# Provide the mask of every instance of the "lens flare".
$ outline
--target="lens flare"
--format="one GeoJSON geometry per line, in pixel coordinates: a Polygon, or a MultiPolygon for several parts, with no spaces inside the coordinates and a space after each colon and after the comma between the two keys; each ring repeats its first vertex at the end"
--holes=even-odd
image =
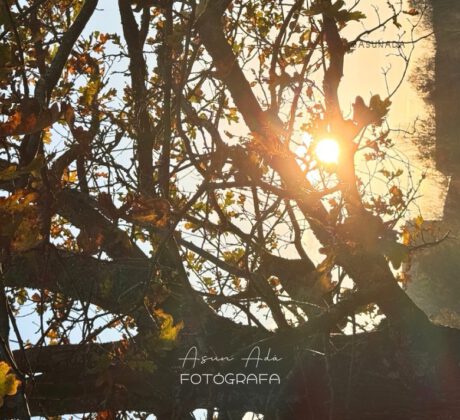
{"type": "Polygon", "coordinates": [[[332,139],[321,139],[317,144],[315,148],[315,153],[318,160],[324,163],[329,164],[337,164],[339,159],[340,149],[339,151],[339,146],[336,140],[332,139]]]}

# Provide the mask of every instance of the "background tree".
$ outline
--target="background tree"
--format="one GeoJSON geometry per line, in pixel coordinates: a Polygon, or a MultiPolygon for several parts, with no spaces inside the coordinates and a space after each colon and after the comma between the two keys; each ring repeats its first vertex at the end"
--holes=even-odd
{"type": "Polygon", "coordinates": [[[385,118],[391,103],[389,96],[356,97],[351,117],[344,117],[338,93],[347,54],[386,25],[398,25],[403,12],[413,17],[422,11],[388,3],[379,23],[346,40],[341,31],[367,18],[355,6],[341,1],[136,1],[118,1],[122,35],[88,30],[88,23],[97,7],[97,0],[16,2],[4,0],[1,5],[0,86],[2,98],[0,198],[2,305],[0,390],[3,416],[21,418],[91,412],[99,419],[153,412],[158,419],[188,418],[196,407],[218,412],[219,418],[240,418],[248,411],[265,414],[265,418],[454,418],[460,403],[459,331],[433,325],[403,291],[404,274],[396,272],[426,236],[421,217],[410,230],[399,225],[417,188],[403,192],[398,181],[402,170],[387,170],[387,150],[393,145],[385,118]],[[255,384],[192,386],[180,385],[181,359],[193,345],[204,355],[233,355],[235,360],[196,368],[200,372],[237,372],[244,367],[239,358],[256,345],[283,358],[269,369],[282,377],[281,385],[255,384]],[[358,169],[363,160],[386,176],[385,192],[373,193],[373,179],[360,179],[358,169]],[[24,314],[37,323],[36,334],[24,330],[24,314]],[[325,138],[332,138],[325,159],[319,152],[325,138]],[[304,152],[295,151],[308,138],[304,152]]]}

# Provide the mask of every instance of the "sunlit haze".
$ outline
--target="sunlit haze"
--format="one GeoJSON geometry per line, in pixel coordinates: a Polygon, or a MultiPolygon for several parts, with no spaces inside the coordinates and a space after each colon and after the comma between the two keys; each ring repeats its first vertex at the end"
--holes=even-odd
{"type": "Polygon", "coordinates": [[[318,142],[315,148],[315,154],[319,161],[330,164],[333,163],[335,164],[338,163],[339,155],[340,153],[339,146],[336,140],[332,139],[323,139],[318,142]]]}

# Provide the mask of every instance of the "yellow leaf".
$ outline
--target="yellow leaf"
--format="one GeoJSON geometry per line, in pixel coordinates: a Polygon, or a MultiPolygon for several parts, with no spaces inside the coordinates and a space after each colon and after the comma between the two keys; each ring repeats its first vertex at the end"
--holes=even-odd
{"type": "Polygon", "coordinates": [[[196,228],[197,227],[194,223],[188,222],[187,221],[184,225],[184,228],[188,230],[191,230],[196,228]]]}
{"type": "Polygon", "coordinates": [[[47,332],[46,336],[49,338],[54,339],[59,337],[57,331],[53,329],[51,329],[47,332]]]}
{"type": "Polygon", "coordinates": [[[160,335],[160,339],[166,342],[174,342],[177,338],[178,334],[183,327],[183,322],[177,323],[179,324],[174,325],[174,321],[171,315],[166,313],[161,309],[155,309],[155,315],[161,320],[160,335]]]}
{"type": "Polygon", "coordinates": [[[402,243],[407,246],[408,245],[410,244],[411,238],[410,232],[408,230],[404,230],[403,234],[402,235],[402,243]]]}
{"type": "Polygon", "coordinates": [[[14,373],[9,373],[11,367],[7,363],[2,361],[0,364],[0,407],[3,406],[5,396],[11,396],[16,394],[18,387],[21,383],[17,378],[14,373]]]}
{"type": "Polygon", "coordinates": [[[75,170],[70,170],[67,168],[65,168],[61,181],[64,183],[72,183],[76,182],[78,178],[77,175],[77,171],[75,170]]]}
{"type": "Polygon", "coordinates": [[[42,139],[44,144],[50,144],[51,142],[51,132],[49,127],[48,127],[43,130],[43,135],[42,139]]]}

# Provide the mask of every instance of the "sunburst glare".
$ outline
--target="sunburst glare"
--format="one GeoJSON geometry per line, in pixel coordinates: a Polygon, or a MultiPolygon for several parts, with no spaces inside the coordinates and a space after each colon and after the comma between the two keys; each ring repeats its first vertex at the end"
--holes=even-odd
{"type": "Polygon", "coordinates": [[[328,164],[336,164],[338,163],[340,151],[339,146],[336,140],[328,138],[319,141],[315,148],[315,154],[319,161],[328,164]]]}

